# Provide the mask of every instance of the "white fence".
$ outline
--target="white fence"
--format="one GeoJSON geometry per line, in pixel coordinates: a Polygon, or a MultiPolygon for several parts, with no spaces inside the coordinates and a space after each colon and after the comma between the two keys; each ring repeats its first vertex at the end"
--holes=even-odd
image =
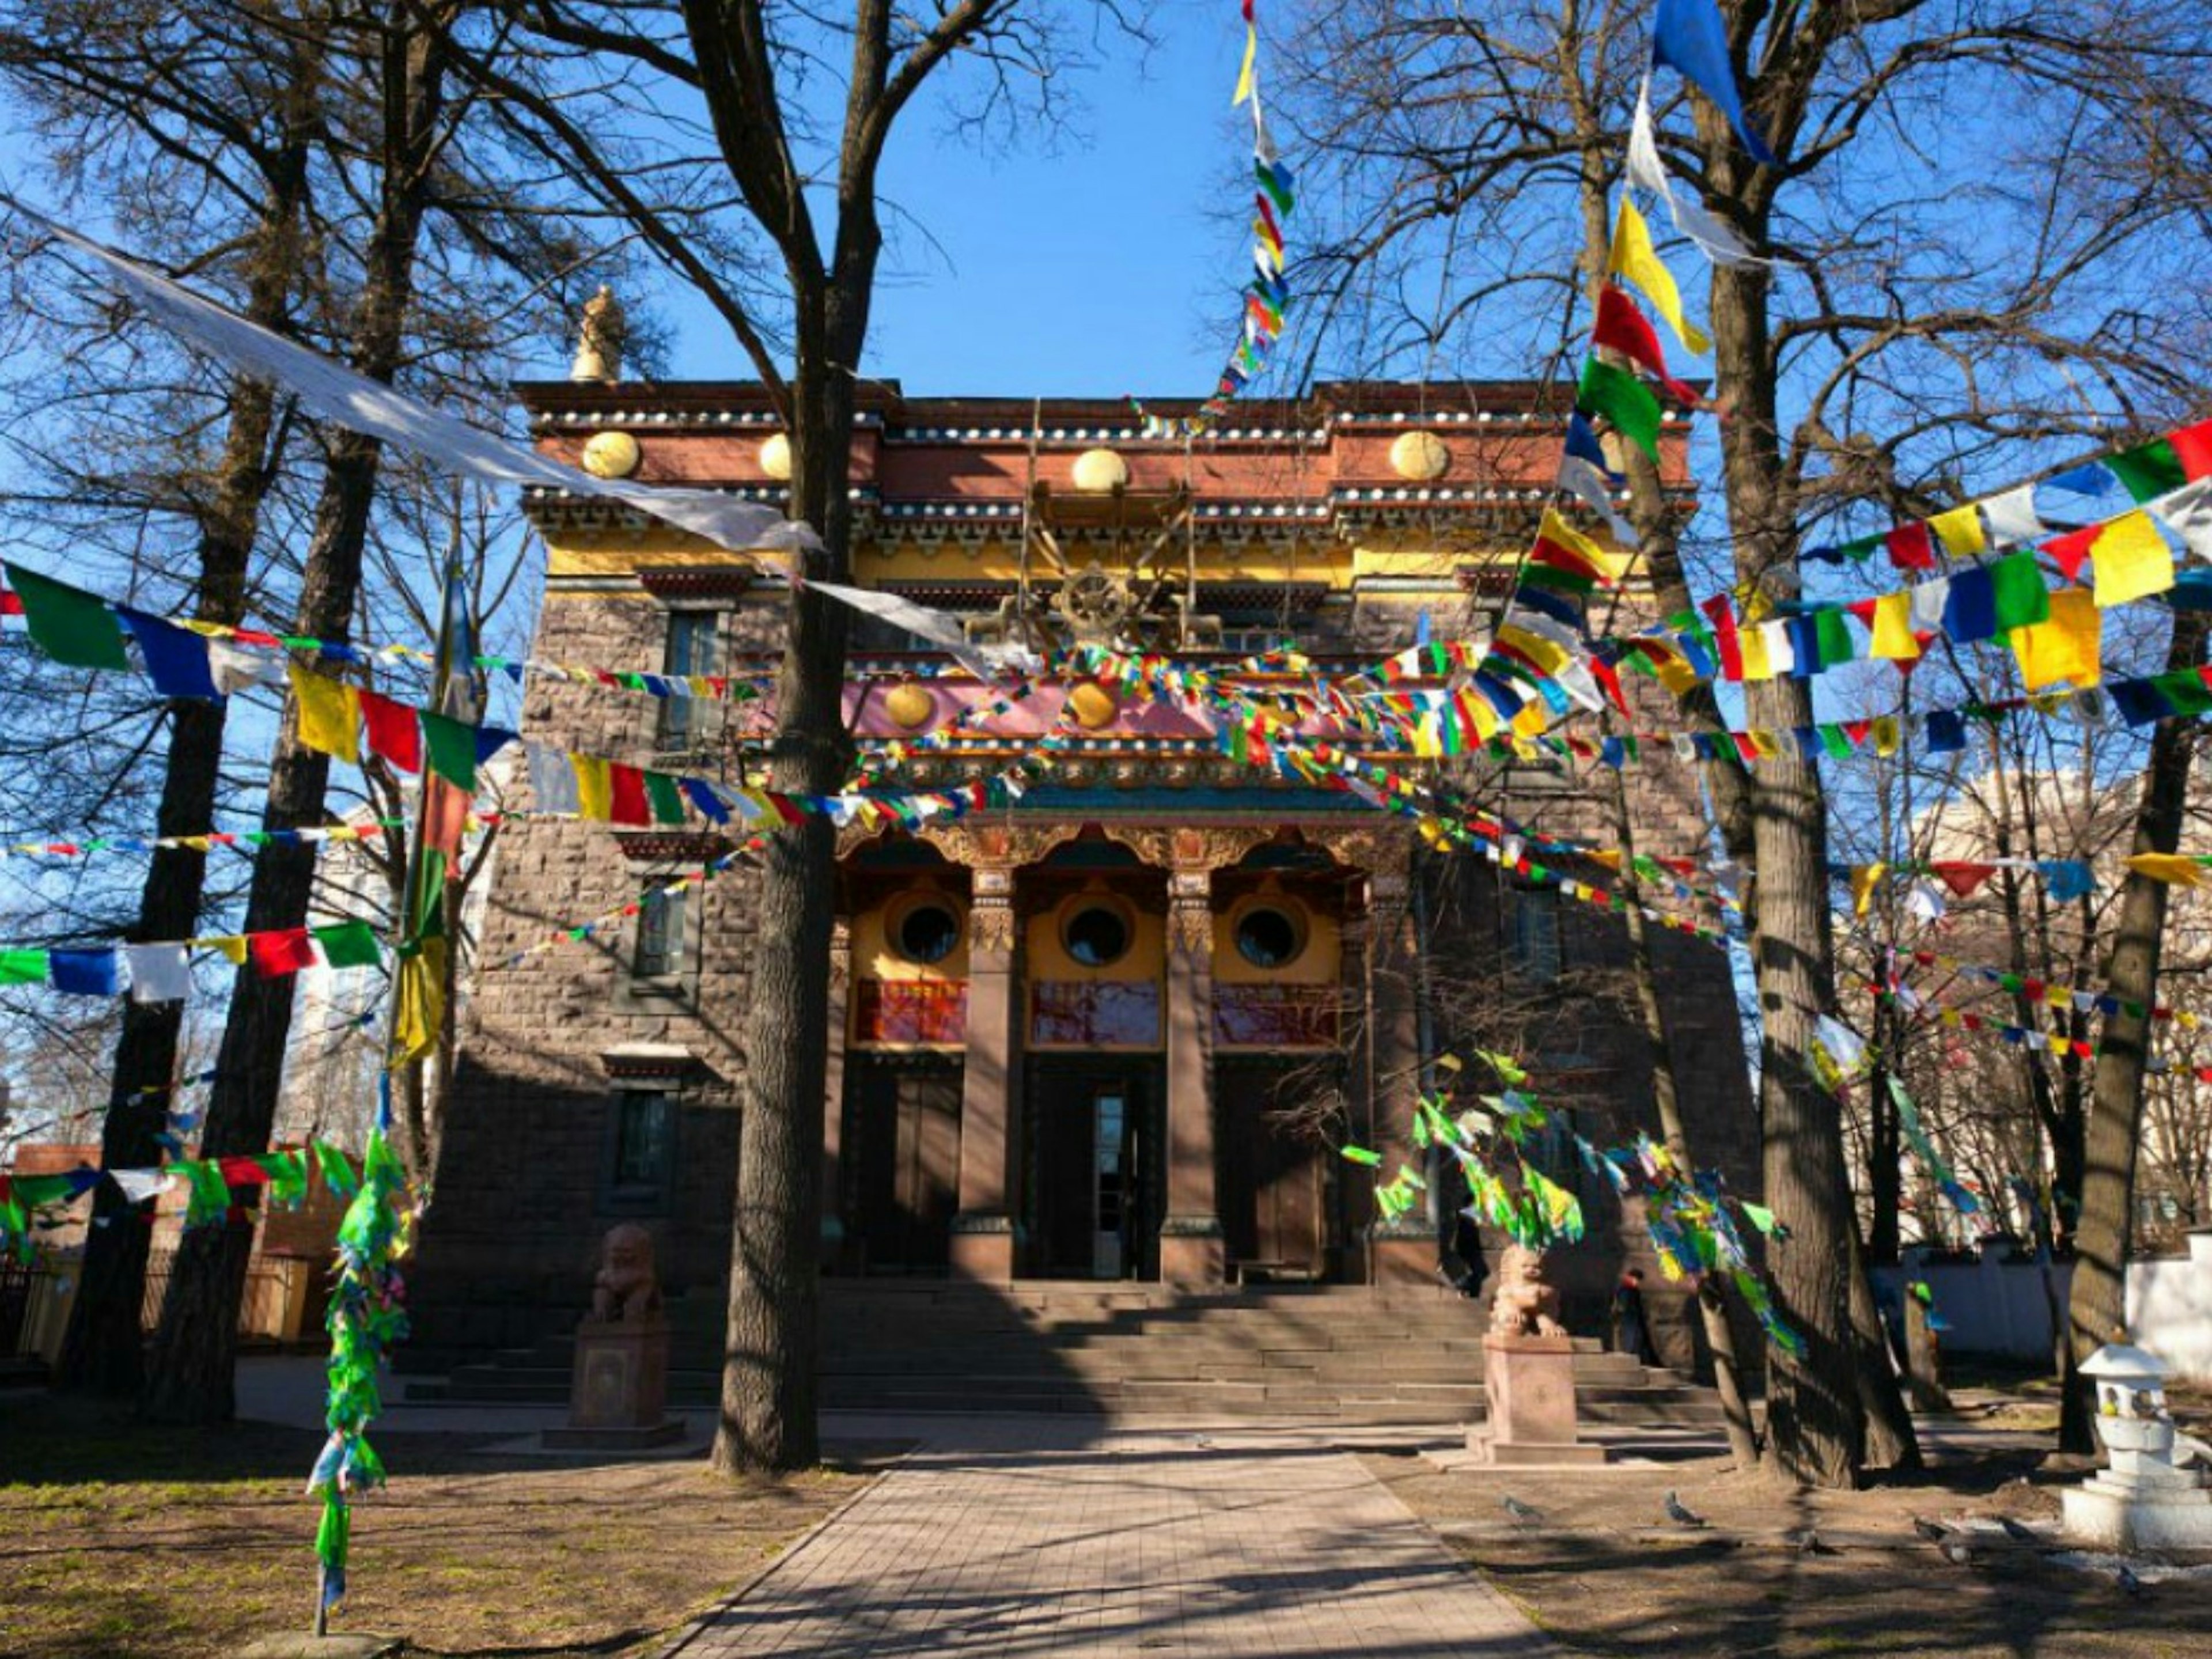
{"type": "MultiPolygon", "coordinates": [[[[2071,1264],[2041,1267],[2032,1261],[2002,1261],[1994,1254],[1974,1262],[1933,1264],[1875,1271],[1876,1284],[1893,1294],[1901,1276],[1927,1281],[1943,1323],[1942,1346],[1949,1352],[2034,1360],[2047,1360],[2054,1349],[2053,1307],[2062,1321],[2070,1289],[2071,1264]]],[[[2212,1231],[2191,1235],[2190,1255],[2137,1261],[2128,1271],[2126,1319],[2131,1339],[2167,1361],[2179,1376],[2212,1382],[2212,1231]]]]}

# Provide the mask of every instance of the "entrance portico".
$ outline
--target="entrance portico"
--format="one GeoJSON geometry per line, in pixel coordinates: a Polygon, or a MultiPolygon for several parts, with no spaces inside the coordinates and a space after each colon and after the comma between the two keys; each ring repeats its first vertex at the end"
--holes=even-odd
{"type": "Polygon", "coordinates": [[[1367,1073],[1409,1084],[1417,1068],[1410,1029],[1386,1020],[1378,1048],[1368,1015],[1375,894],[1402,893],[1408,839],[1394,827],[1323,812],[1278,823],[1188,822],[1164,828],[1112,816],[962,822],[906,835],[850,836],[843,854],[846,1013],[826,1107],[830,1144],[842,1149],[826,1195],[832,1271],[977,1278],[1131,1279],[1199,1287],[1249,1275],[1316,1280],[1364,1278],[1366,1190],[1348,1194],[1325,1138],[1388,1139],[1392,1109],[1364,1087],[1367,1073]]]}

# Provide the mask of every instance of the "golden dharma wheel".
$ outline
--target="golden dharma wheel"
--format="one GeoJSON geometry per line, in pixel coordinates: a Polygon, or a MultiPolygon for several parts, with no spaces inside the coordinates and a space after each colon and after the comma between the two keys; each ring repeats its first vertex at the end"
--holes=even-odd
{"type": "Polygon", "coordinates": [[[1079,725],[1087,730],[1098,730],[1112,724],[1118,715],[1118,704],[1113,695],[1095,683],[1085,683],[1076,687],[1069,696],[1068,703],[1079,725]]]}
{"type": "Polygon", "coordinates": [[[599,432],[586,441],[580,456],[583,470],[592,476],[607,480],[628,477],[636,471],[641,459],[641,449],[635,437],[621,430],[599,432]]]}
{"type": "Polygon", "coordinates": [[[787,435],[779,433],[764,440],[759,447],[757,459],[763,471],[769,478],[780,482],[788,482],[792,476],[792,451],[787,435]]]}
{"type": "Polygon", "coordinates": [[[936,702],[931,693],[918,684],[908,682],[894,687],[884,697],[884,708],[894,722],[905,730],[917,730],[930,723],[936,713],[936,702]]]}
{"type": "Polygon", "coordinates": [[[1398,476],[1410,481],[1431,482],[1443,477],[1449,468],[1451,457],[1448,447],[1432,433],[1422,429],[1404,433],[1393,442],[1389,453],[1390,464],[1398,476]]]}

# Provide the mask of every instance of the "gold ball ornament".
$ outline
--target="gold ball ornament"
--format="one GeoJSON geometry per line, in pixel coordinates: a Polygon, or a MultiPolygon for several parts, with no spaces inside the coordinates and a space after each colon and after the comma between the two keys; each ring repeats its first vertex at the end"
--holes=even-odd
{"type": "Polygon", "coordinates": [[[1088,730],[1098,730],[1112,724],[1118,715],[1118,703],[1111,694],[1094,683],[1085,683],[1075,688],[1069,696],[1068,703],[1080,726],[1088,730]]]}
{"type": "Polygon", "coordinates": [[[884,708],[892,720],[905,731],[915,731],[928,724],[936,714],[936,702],[930,692],[919,684],[909,682],[895,686],[884,697],[884,708]]]}
{"type": "Polygon", "coordinates": [[[792,476],[792,453],[788,436],[780,433],[770,436],[762,442],[757,455],[763,472],[770,479],[780,482],[788,482],[792,476]]]}
{"type": "Polygon", "coordinates": [[[1073,486],[1079,492],[1101,494],[1127,485],[1129,476],[1126,462],[1117,453],[1109,448],[1099,447],[1085,451],[1075,459],[1072,477],[1073,486]]]}
{"type": "Polygon", "coordinates": [[[583,470],[594,477],[614,479],[628,477],[636,471],[641,459],[641,449],[637,441],[629,433],[617,430],[599,432],[586,442],[580,457],[583,470]]]}
{"type": "Polygon", "coordinates": [[[1398,476],[1409,481],[1432,482],[1444,476],[1450,467],[1451,456],[1448,447],[1432,433],[1422,429],[1404,433],[1393,442],[1389,453],[1390,465],[1398,476]]]}

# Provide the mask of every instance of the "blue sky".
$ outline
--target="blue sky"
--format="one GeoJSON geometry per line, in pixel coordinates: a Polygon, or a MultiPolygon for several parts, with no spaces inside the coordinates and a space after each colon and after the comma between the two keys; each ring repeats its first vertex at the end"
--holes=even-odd
{"type": "MultiPolygon", "coordinates": [[[[1249,179],[1249,119],[1230,106],[1243,35],[1235,0],[1160,0],[1154,25],[1160,46],[1148,55],[1109,35],[1099,38],[1093,67],[1068,83],[1080,106],[1058,143],[990,149],[944,135],[943,106],[919,100],[893,137],[883,181],[893,234],[875,307],[868,369],[902,380],[909,395],[1206,395],[1233,339],[1249,251],[1237,210],[1249,179]]],[[[706,307],[672,289],[655,297],[678,331],[671,362],[679,378],[750,378],[750,368],[706,307]]]]}

